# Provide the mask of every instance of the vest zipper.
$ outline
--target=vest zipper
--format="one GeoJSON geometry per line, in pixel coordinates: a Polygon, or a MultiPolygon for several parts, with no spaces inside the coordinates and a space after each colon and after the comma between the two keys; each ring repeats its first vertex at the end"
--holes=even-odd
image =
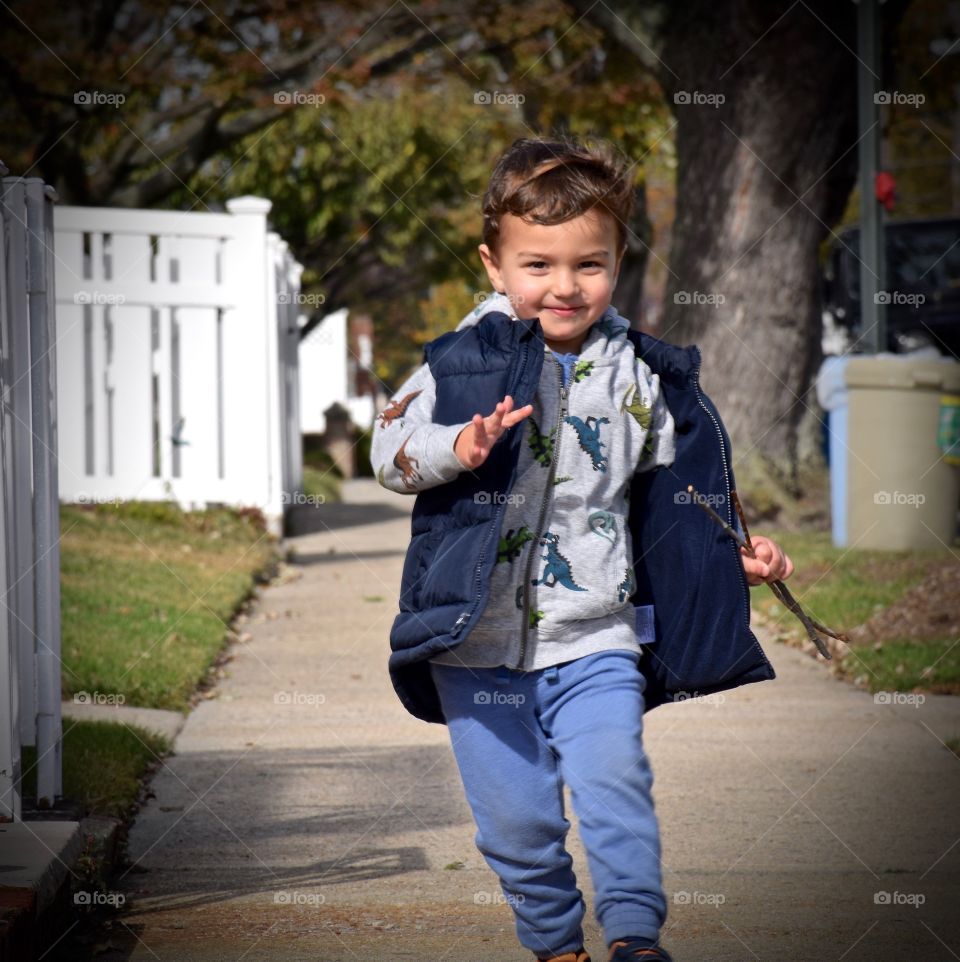
{"type": "Polygon", "coordinates": [[[523,671],[529,625],[529,598],[531,579],[531,568],[535,550],[544,534],[542,530],[558,457],[562,424],[567,412],[568,389],[563,382],[563,368],[554,354],[550,353],[558,372],[560,388],[558,418],[556,424],[552,456],[544,492],[541,502],[539,516],[536,529],[537,533],[535,539],[530,542],[530,549],[527,560],[523,586],[523,604],[519,660],[515,668],[523,671]]]}
{"type": "MultiPolygon", "coordinates": [[[[482,593],[481,575],[487,544],[491,538],[487,537],[482,544],[477,563],[475,567],[474,576],[477,587],[473,607],[469,610],[461,613],[450,632],[451,637],[455,638],[460,634],[479,604],[482,593]]],[[[490,527],[494,542],[501,527],[503,515],[506,509],[506,499],[496,508],[490,527]]],[[[516,379],[517,384],[521,384],[529,354],[529,347],[522,355],[516,379]]],[[[514,476],[511,480],[510,489],[515,476],[515,471],[514,476]]]]}

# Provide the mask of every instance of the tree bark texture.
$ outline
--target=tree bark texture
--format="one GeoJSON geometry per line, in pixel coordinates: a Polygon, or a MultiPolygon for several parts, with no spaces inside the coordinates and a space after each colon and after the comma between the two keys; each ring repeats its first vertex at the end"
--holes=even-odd
{"type": "Polygon", "coordinates": [[[818,246],[842,212],[857,174],[855,8],[853,3],[772,3],[755,0],[699,1],[676,8],[665,24],[661,74],[670,100],[690,100],[675,104],[678,163],[676,212],[663,336],[673,342],[698,344],[703,354],[702,385],[716,402],[733,439],[738,460],[756,453],[781,465],[796,465],[798,426],[804,413],[807,387],[821,359],[821,324],[817,298],[818,246]]]}

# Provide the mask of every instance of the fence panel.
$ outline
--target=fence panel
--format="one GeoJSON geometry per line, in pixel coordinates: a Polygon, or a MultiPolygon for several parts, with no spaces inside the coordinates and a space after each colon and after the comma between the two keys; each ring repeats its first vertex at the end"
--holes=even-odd
{"type": "Polygon", "coordinates": [[[297,383],[296,352],[288,349],[289,310],[278,300],[276,274],[283,274],[283,288],[297,295],[301,269],[282,241],[266,229],[270,201],[248,196],[227,201],[228,214],[63,207],[56,209],[58,336],[64,347],[59,383],[62,418],[60,495],[63,500],[174,499],[187,509],[214,503],[261,507],[273,532],[280,535],[288,494],[302,484],[299,411],[283,399],[291,383],[297,383]]]}

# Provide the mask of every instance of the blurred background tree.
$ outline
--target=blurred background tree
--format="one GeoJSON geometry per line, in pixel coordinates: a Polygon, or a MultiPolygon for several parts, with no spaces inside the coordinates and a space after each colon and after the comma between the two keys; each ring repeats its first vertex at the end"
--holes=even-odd
{"type": "MultiPolygon", "coordinates": [[[[310,315],[307,332],[328,312],[344,306],[372,314],[376,329],[375,372],[389,394],[420,359],[423,343],[458,322],[488,287],[478,255],[481,198],[495,157],[518,136],[569,134],[610,138],[635,162],[637,208],[615,303],[622,313],[673,342],[699,344],[704,354],[703,383],[722,409],[740,458],[752,453],[796,491],[799,465],[816,451],[801,442],[816,410],[809,387],[820,360],[818,263],[823,241],[850,213],[856,168],[854,3],[826,1],[697,0],[681,6],[661,0],[627,0],[615,8],[585,0],[535,0],[519,7],[467,0],[410,4],[287,1],[263,6],[232,0],[193,5],[115,0],[67,9],[48,0],[5,4],[0,60],[10,94],[2,104],[1,155],[13,173],[40,176],[57,188],[63,203],[220,210],[228,197],[254,192],[272,199],[271,221],[305,266],[304,291],[323,303],[310,315]],[[81,90],[123,95],[122,104],[77,102],[81,90]],[[723,294],[722,306],[683,302],[676,294],[723,294]],[[677,94],[723,95],[719,105],[678,102],[677,94]],[[514,103],[482,102],[483,93],[515,94],[514,103]]],[[[885,111],[890,156],[912,211],[940,212],[960,194],[959,57],[931,52],[934,37],[948,50],[960,31],[954,0],[889,0],[883,6],[887,87],[926,94],[927,111],[885,111]]]]}
{"type": "Polygon", "coordinates": [[[65,9],[42,0],[4,8],[3,69],[13,96],[3,106],[2,155],[13,173],[40,176],[57,188],[62,203],[221,211],[227,198],[252,192],[272,199],[271,222],[304,264],[303,291],[323,303],[311,316],[303,334],[338,307],[360,308],[376,318],[376,371],[388,394],[419,356],[419,345],[457,322],[487,287],[478,253],[481,198],[495,157],[516,137],[566,132],[610,137],[636,164],[638,204],[617,298],[624,313],[638,315],[650,235],[644,192],[645,169],[660,163],[670,179],[670,119],[655,82],[618,50],[608,55],[597,32],[558,0],[539,0],[506,17],[496,4],[442,3],[407,5],[291,2],[263,7],[230,0],[190,7],[139,0],[65,9]],[[520,105],[481,102],[478,93],[521,91],[520,105]],[[78,91],[123,95],[122,104],[75,102],[78,91]]]}

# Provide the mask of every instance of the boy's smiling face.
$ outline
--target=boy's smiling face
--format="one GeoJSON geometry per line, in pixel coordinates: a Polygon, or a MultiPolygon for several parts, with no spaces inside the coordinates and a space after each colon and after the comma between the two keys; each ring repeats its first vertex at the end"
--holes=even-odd
{"type": "Polygon", "coordinates": [[[617,230],[612,216],[601,209],[596,208],[558,225],[531,224],[516,215],[506,214],[501,217],[499,250],[495,252],[483,243],[479,250],[492,286],[509,297],[517,316],[524,318],[539,317],[547,345],[555,351],[579,353],[591,325],[600,318],[610,303],[622,260],[617,251],[617,230]]]}

